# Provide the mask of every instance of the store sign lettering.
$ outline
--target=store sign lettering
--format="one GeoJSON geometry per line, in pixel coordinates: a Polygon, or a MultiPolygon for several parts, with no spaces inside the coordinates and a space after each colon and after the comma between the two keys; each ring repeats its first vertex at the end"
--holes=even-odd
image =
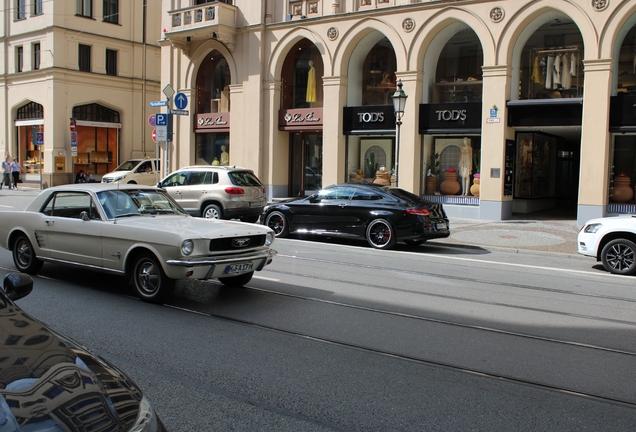
{"type": "Polygon", "coordinates": [[[467,114],[466,110],[437,110],[436,112],[438,121],[454,121],[461,120],[463,121],[467,119],[467,114]]]}
{"type": "Polygon", "coordinates": [[[284,118],[286,122],[291,123],[312,122],[319,122],[321,118],[314,117],[314,112],[310,112],[303,116],[303,113],[289,113],[285,114],[284,118]]]}
{"type": "Polygon", "coordinates": [[[204,118],[202,117],[198,119],[198,122],[200,126],[206,126],[223,125],[227,125],[227,121],[223,121],[223,116],[220,116],[215,119],[213,119],[210,117],[206,117],[204,118]]]}
{"type": "Polygon", "coordinates": [[[380,112],[373,112],[375,113],[368,112],[364,112],[362,113],[358,113],[359,122],[370,123],[380,122],[384,122],[384,113],[380,112]]]}

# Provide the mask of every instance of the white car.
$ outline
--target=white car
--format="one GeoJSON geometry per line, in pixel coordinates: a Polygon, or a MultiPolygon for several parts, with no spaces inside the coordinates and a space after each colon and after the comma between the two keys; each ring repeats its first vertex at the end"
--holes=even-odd
{"type": "Polygon", "coordinates": [[[157,176],[156,172],[160,170],[160,162],[156,159],[131,159],[121,164],[112,172],[105,174],[102,178],[102,183],[109,183],[118,182],[128,184],[139,184],[153,186],[157,183],[157,176]]]}
{"type": "Polygon", "coordinates": [[[579,233],[577,241],[578,246],[577,253],[593,257],[602,262],[605,269],[612,273],[625,275],[636,273],[636,215],[633,216],[596,218],[588,221],[579,233]]]}
{"type": "Polygon", "coordinates": [[[260,225],[229,221],[200,219],[190,216],[163,190],[145,186],[95,183],[87,183],[53,187],[43,191],[22,211],[0,211],[0,246],[12,251],[15,266],[19,271],[31,274],[37,273],[45,261],[129,276],[141,300],[158,303],[171,294],[176,279],[217,279],[227,286],[242,286],[250,281],[255,271],[260,271],[271,262],[276,253],[271,247],[275,236],[271,229],[260,225]]]}

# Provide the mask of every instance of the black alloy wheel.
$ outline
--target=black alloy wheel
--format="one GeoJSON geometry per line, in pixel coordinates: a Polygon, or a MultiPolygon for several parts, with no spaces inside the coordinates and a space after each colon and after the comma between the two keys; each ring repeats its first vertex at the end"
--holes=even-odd
{"type": "Polygon", "coordinates": [[[615,274],[628,275],[636,272],[636,244],[630,240],[624,239],[614,239],[606,244],[602,250],[601,255],[603,265],[606,270],[615,274]]]}
{"type": "Polygon", "coordinates": [[[144,252],[137,256],[134,262],[132,275],[134,286],[141,300],[152,303],[159,303],[171,295],[174,287],[174,280],[167,277],[156,257],[152,253],[144,252]]]}
{"type": "Polygon", "coordinates": [[[14,244],[12,253],[15,267],[20,271],[31,275],[35,274],[43,267],[43,262],[37,258],[33,247],[26,235],[20,234],[17,238],[14,244]]]}
{"type": "Polygon", "coordinates": [[[395,246],[397,239],[394,230],[389,222],[384,219],[376,219],[371,221],[366,230],[366,237],[369,244],[373,247],[379,249],[389,249],[395,246]]]}
{"type": "Polygon", "coordinates": [[[284,214],[278,211],[273,211],[267,215],[265,221],[265,225],[273,230],[276,237],[284,237],[288,235],[289,231],[288,223],[287,219],[284,214]]]}

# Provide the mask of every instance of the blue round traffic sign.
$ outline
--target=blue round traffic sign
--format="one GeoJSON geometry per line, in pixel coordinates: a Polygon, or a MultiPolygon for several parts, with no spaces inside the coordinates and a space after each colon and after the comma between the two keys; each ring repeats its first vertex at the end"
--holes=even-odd
{"type": "Polygon", "coordinates": [[[174,100],[176,108],[181,110],[186,108],[188,101],[187,96],[183,93],[179,92],[181,93],[177,93],[174,97],[174,100]]]}
{"type": "Polygon", "coordinates": [[[148,122],[151,127],[155,127],[156,125],[156,119],[155,114],[149,115],[148,122]]]}

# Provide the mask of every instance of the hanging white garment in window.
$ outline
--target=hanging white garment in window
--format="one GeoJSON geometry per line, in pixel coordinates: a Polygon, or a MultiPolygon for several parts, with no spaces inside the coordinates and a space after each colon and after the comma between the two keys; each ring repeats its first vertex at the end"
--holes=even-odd
{"type": "Polygon", "coordinates": [[[552,54],[547,57],[547,66],[545,84],[545,88],[548,89],[552,89],[552,82],[554,63],[555,58],[552,54]]]}
{"type": "Polygon", "coordinates": [[[572,53],[571,57],[570,68],[570,72],[571,76],[576,77],[578,73],[578,67],[577,58],[575,53],[572,53]]]}
{"type": "Polygon", "coordinates": [[[570,54],[563,54],[563,63],[561,80],[561,84],[564,89],[570,89],[572,82],[572,78],[570,70],[570,54]]]}
{"type": "Polygon", "coordinates": [[[560,54],[557,54],[555,58],[553,70],[553,77],[552,79],[553,83],[552,88],[554,89],[558,89],[561,83],[561,58],[562,58],[560,54]]]}

